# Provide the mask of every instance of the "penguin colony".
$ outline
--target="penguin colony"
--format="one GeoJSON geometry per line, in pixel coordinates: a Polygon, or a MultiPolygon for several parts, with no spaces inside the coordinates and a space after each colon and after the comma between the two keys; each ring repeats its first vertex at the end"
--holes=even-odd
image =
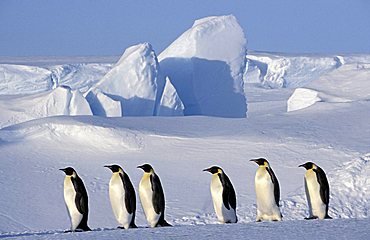
{"type": "MultiPolygon", "coordinates": [[[[272,221],[281,221],[283,217],[280,210],[280,188],[278,180],[269,163],[266,159],[262,158],[249,160],[259,165],[255,175],[255,185],[257,212],[256,217],[256,223],[263,220],[272,221]]],[[[111,170],[112,174],[109,183],[109,197],[113,213],[119,225],[118,228],[126,229],[131,228],[137,228],[135,223],[136,201],[136,193],[128,175],[119,165],[106,165],[105,167],[111,170]]],[[[143,175],[140,182],[138,191],[140,200],[147,222],[150,227],[162,227],[171,226],[165,219],[165,198],[160,179],[150,164],[145,164],[137,167],[143,170],[143,175]]],[[[71,231],[87,231],[91,230],[87,224],[88,218],[88,197],[86,189],[82,180],[71,166],[66,168],[58,169],[65,173],[64,186],[64,197],[65,203],[71,224],[71,231]]],[[[328,214],[329,202],[329,184],[325,173],[319,166],[312,162],[308,162],[298,166],[306,169],[304,180],[305,190],[307,199],[309,216],[305,218],[306,220],[315,219],[332,219],[328,214]]],[[[235,223],[238,221],[236,213],[236,194],[233,185],[223,169],[217,166],[213,166],[203,170],[212,174],[210,188],[214,209],[217,217],[220,223],[235,223]]]]}

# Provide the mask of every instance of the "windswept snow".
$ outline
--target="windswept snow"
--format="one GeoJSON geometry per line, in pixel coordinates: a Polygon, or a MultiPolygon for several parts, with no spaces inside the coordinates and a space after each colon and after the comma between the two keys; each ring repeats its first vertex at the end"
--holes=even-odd
{"type": "MultiPolygon", "coordinates": [[[[74,63],[59,65],[54,65],[50,64],[44,65],[27,66],[27,59],[15,61],[16,63],[19,61],[23,63],[23,65],[13,64],[0,64],[0,95],[6,95],[29,94],[39,93],[51,90],[62,85],[68,86],[72,89],[77,89],[84,92],[91,86],[101,79],[111,67],[113,64],[105,63],[74,63]]],[[[34,64],[38,63],[37,57],[36,59],[29,60],[28,64],[34,64]]],[[[69,60],[73,62],[77,60],[69,60]]],[[[82,60],[86,61],[88,60],[84,59],[82,60]]]]}
{"type": "Polygon", "coordinates": [[[51,116],[62,115],[92,115],[89,105],[79,90],[72,90],[68,87],[62,86],[53,90],[33,95],[19,96],[0,96],[0,128],[29,120],[51,116]]]}
{"type": "Polygon", "coordinates": [[[316,91],[304,88],[297,88],[287,102],[287,110],[288,112],[297,110],[302,109],[308,107],[312,105],[316,102],[321,101],[321,99],[318,95],[318,92],[316,91]]]}
{"type": "MultiPolygon", "coordinates": [[[[341,58],[334,56],[295,55],[266,53],[253,52],[253,53],[247,55],[248,61],[248,66],[250,70],[257,69],[259,74],[257,75],[262,86],[270,88],[280,88],[284,87],[289,88],[296,88],[305,85],[318,78],[322,75],[331,71],[341,66],[342,64],[341,58]]],[[[251,79],[247,77],[246,81],[252,81],[256,82],[255,77],[251,79]]]]}
{"type": "Polygon", "coordinates": [[[369,89],[370,85],[370,63],[350,63],[342,66],[342,67],[322,76],[314,81],[308,84],[303,88],[297,88],[289,99],[287,109],[289,111],[297,110],[308,107],[319,101],[335,103],[351,102],[356,101],[370,101],[370,93],[369,89]]]}

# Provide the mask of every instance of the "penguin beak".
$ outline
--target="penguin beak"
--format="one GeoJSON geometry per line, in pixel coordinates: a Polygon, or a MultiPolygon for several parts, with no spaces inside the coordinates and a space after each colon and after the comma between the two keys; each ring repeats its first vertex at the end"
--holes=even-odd
{"type": "Polygon", "coordinates": [[[143,169],[143,165],[139,166],[136,167],[142,169],[143,169]]]}
{"type": "Polygon", "coordinates": [[[257,161],[259,159],[252,159],[248,161],[254,162],[258,164],[257,161]]]}
{"type": "Polygon", "coordinates": [[[210,168],[208,168],[206,169],[201,170],[204,171],[210,172],[210,168]]]}
{"type": "Polygon", "coordinates": [[[110,169],[111,169],[112,166],[108,165],[104,165],[106,166],[102,166],[110,169]]]}
{"type": "Polygon", "coordinates": [[[65,169],[58,169],[60,170],[64,172],[65,172],[65,169]]]}
{"type": "Polygon", "coordinates": [[[302,164],[297,167],[305,167],[305,164],[302,164]]]}

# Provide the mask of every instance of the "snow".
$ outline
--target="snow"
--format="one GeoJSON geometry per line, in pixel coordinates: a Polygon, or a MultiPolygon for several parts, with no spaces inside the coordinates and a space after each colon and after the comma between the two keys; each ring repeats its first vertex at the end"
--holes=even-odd
{"type": "MultiPolygon", "coordinates": [[[[30,64],[26,58],[16,60],[12,59],[12,64],[0,64],[0,94],[14,95],[21,94],[30,94],[39,93],[53,89],[61,85],[67,85],[72,89],[78,89],[82,92],[86,92],[88,88],[102,78],[111,67],[112,63],[73,63],[58,65],[48,64],[36,58],[31,60],[31,63],[37,66],[28,66],[24,64],[30,64]],[[19,65],[18,62],[22,63],[23,65],[19,65]]],[[[65,61],[71,61],[71,59],[66,59],[65,61]]]]}
{"type": "Polygon", "coordinates": [[[10,233],[1,236],[5,239],[64,239],[73,237],[79,239],[118,239],[122,238],[133,239],[193,239],[197,238],[208,239],[214,239],[223,236],[232,239],[260,239],[273,240],[278,238],[278,236],[284,236],[283,239],[305,239],[310,240],[314,238],[319,240],[330,239],[368,239],[370,235],[368,230],[369,220],[354,220],[340,219],[342,220],[322,221],[291,221],[271,223],[271,222],[241,224],[230,224],[218,225],[214,224],[203,226],[185,226],[169,228],[156,228],[152,229],[148,228],[130,229],[125,231],[120,229],[97,229],[92,232],[76,233],[64,233],[60,231],[38,232],[10,233]]]}
{"type": "Polygon", "coordinates": [[[92,115],[89,105],[86,100],[78,90],[72,90],[68,87],[64,86],[60,86],[55,89],[41,93],[23,96],[16,95],[10,96],[5,95],[0,97],[0,127],[4,127],[33,119],[51,116],[62,115],[92,115]]]}
{"type": "Polygon", "coordinates": [[[310,89],[302,88],[297,88],[292,95],[288,100],[287,105],[287,110],[288,112],[302,109],[308,107],[312,105],[316,102],[321,101],[321,97],[318,97],[318,92],[310,89]]]}
{"type": "Polygon", "coordinates": [[[129,47],[115,65],[117,57],[97,58],[40,58],[0,59],[0,190],[0,238],[38,239],[112,239],[125,237],[134,239],[201,238],[296,239],[369,239],[370,133],[370,54],[281,54],[249,51],[245,56],[245,36],[233,15],[200,19],[163,52],[157,58],[152,46],[146,43],[129,47]],[[128,173],[136,191],[143,172],[135,167],[149,162],[160,177],[166,197],[166,219],[175,227],[149,229],[142,209],[137,203],[136,222],[139,229],[119,230],[109,202],[108,186],[111,175],[102,166],[117,163],[128,173]],[[264,156],[269,161],[280,183],[283,221],[255,223],[256,209],[254,182],[256,165],[247,160],[264,156]],[[85,183],[89,196],[89,225],[95,231],[84,233],[63,233],[70,225],[63,198],[63,173],[57,169],[72,165],[85,183]],[[330,187],[329,214],[334,220],[302,221],[308,214],[304,186],[304,170],[297,166],[308,161],[314,162],[326,171],[330,187]],[[209,189],[210,177],[201,170],[212,165],[222,166],[236,189],[238,224],[218,225],[209,189]],[[246,96],[248,100],[248,117],[247,112],[246,96]]]}
{"type": "MultiPolygon", "coordinates": [[[[262,86],[269,88],[280,88],[284,87],[291,88],[295,88],[304,85],[333,70],[341,66],[342,65],[341,58],[337,56],[303,55],[281,54],[253,52],[247,56],[250,69],[257,68],[259,73],[258,76],[262,86]]],[[[252,80],[247,80],[248,81],[254,81],[252,80]]]]}

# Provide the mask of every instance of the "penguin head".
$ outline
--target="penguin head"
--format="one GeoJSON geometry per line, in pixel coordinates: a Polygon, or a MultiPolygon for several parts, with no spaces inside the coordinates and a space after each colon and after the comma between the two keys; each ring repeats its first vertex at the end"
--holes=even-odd
{"type": "Polygon", "coordinates": [[[216,166],[212,166],[212,167],[205,169],[202,171],[207,171],[211,173],[212,174],[222,173],[223,171],[220,167],[216,166]]]}
{"type": "Polygon", "coordinates": [[[153,171],[153,169],[151,165],[147,164],[144,164],[140,166],[137,166],[137,168],[141,168],[145,173],[151,173],[149,172],[153,171]]]}
{"type": "Polygon", "coordinates": [[[66,172],[64,173],[68,176],[74,176],[76,175],[76,171],[71,167],[67,167],[63,169],[58,169],[60,170],[64,172],[66,172]]]}
{"type": "Polygon", "coordinates": [[[121,167],[119,165],[113,164],[115,165],[106,165],[103,167],[109,168],[113,173],[122,172],[123,172],[121,167]]]}
{"type": "Polygon", "coordinates": [[[305,162],[307,163],[297,166],[300,167],[304,167],[306,170],[315,169],[318,167],[312,162],[305,162]]]}
{"type": "Polygon", "coordinates": [[[260,158],[256,159],[252,159],[249,161],[252,161],[256,163],[260,166],[270,167],[269,166],[269,162],[264,158],[260,158]]]}

